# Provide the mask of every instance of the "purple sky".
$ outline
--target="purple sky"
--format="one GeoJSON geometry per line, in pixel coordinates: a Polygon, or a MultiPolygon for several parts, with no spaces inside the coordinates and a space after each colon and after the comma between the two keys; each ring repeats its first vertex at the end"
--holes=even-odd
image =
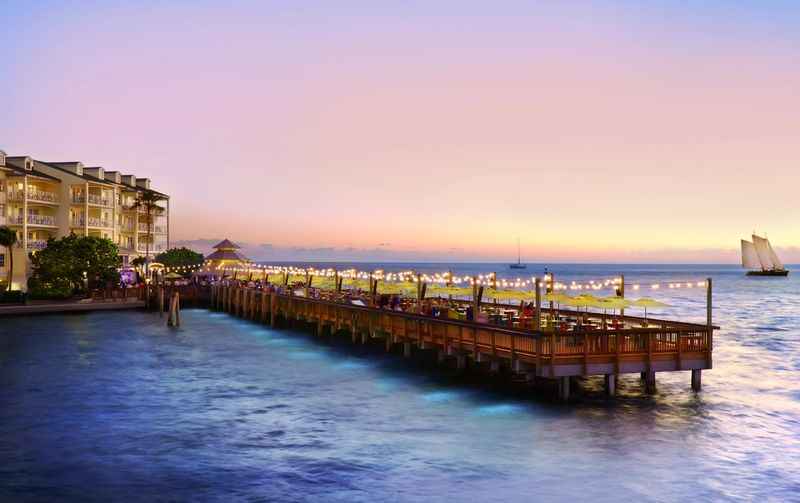
{"type": "Polygon", "coordinates": [[[152,178],[156,188],[172,194],[172,235],[177,240],[229,238],[251,244],[270,258],[506,260],[516,257],[516,238],[521,238],[524,258],[531,261],[730,262],[738,260],[738,241],[755,229],[767,233],[788,261],[800,261],[799,157],[800,7],[788,2],[439,2],[407,2],[390,6],[380,2],[179,2],[12,2],[3,5],[4,30],[0,35],[0,147],[12,155],[27,154],[45,160],[75,160],[152,178]]]}

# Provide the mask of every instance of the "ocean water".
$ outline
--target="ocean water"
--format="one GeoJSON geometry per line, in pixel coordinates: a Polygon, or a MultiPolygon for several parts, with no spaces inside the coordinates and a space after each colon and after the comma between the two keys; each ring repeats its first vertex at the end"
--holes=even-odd
{"type": "MultiPolygon", "coordinates": [[[[0,319],[0,501],[204,501],[620,501],[800,501],[800,271],[785,279],[746,278],[739,268],[723,266],[552,266],[559,282],[600,280],[624,272],[627,284],[642,283],[641,295],[652,295],[674,306],[652,314],[705,320],[705,289],[651,289],[644,284],[714,280],[715,323],[722,327],[715,337],[714,369],[703,373],[703,392],[691,392],[688,372],[658,374],[658,393],[645,395],[636,376],[622,377],[618,399],[604,399],[597,379],[587,380],[582,398],[566,406],[541,395],[511,395],[462,381],[445,372],[409,366],[399,358],[341,344],[322,343],[300,332],[278,330],[204,310],[184,310],[184,327],[174,331],[154,314],[127,312],[0,319]]],[[[498,272],[516,277],[495,264],[454,265],[458,273],[498,272]]],[[[447,266],[415,263],[416,270],[439,271],[447,266]]],[[[525,275],[540,274],[542,266],[530,266],[525,275]]]]}

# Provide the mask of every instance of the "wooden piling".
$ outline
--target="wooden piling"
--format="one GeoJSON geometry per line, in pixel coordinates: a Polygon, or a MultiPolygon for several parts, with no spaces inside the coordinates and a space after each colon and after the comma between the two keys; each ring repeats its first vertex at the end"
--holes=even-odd
{"type": "Polygon", "coordinates": [[[713,337],[714,329],[712,321],[713,316],[712,293],[712,278],[708,277],[706,280],[707,290],[707,325],[708,347],[708,358],[709,368],[713,368],[712,352],[713,350],[713,337]]]}
{"type": "Polygon", "coordinates": [[[179,327],[181,323],[180,316],[180,301],[179,292],[175,291],[170,297],[169,308],[169,312],[168,316],[167,325],[171,327],[179,327]]]}
{"type": "Polygon", "coordinates": [[[691,386],[692,390],[697,391],[695,392],[701,391],[702,385],[702,369],[692,369],[691,374],[691,386]]]}
{"type": "Polygon", "coordinates": [[[615,396],[616,392],[616,374],[606,374],[604,377],[605,391],[607,396],[615,396]]]}
{"type": "Polygon", "coordinates": [[[559,378],[558,379],[558,391],[559,399],[564,402],[569,401],[570,395],[570,376],[564,376],[559,378]]]}

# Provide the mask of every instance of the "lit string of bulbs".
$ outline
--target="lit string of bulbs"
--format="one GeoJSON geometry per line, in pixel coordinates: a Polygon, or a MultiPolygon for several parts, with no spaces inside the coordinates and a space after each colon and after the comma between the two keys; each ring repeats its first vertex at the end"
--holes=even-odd
{"type": "MultiPolygon", "coordinates": [[[[251,263],[244,267],[226,267],[219,265],[212,269],[226,273],[257,273],[269,275],[277,275],[327,277],[337,276],[344,279],[373,279],[389,282],[420,282],[453,286],[468,285],[488,286],[499,289],[520,289],[531,290],[535,285],[537,277],[525,279],[518,277],[514,279],[497,278],[495,273],[480,274],[476,276],[465,275],[461,276],[455,275],[450,271],[430,274],[411,271],[386,272],[381,269],[370,272],[351,269],[337,271],[332,268],[321,269],[310,267],[262,265],[251,263]]],[[[606,289],[618,289],[622,284],[622,277],[608,278],[578,282],[573,280],[568,283],[553,281],[553,276],[547,272],[541,280],[542,286],[557,291],[594,291],[606,289]]],[[[650,283],[633,283],[624,285],[635,291],[646,289],[654,290],[667,289],[690,289],[706,287],[706,281],[681,280],[677,281],[650,283]]],[[[212,261],[206,261],[202,266],[211,271],[212,261]]],[[[201,266],[192,266],[196,269],[201,266]]]]}

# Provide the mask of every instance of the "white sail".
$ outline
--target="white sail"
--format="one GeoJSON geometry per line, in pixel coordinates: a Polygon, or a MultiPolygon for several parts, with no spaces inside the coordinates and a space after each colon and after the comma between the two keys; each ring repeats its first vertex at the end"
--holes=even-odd
{"type": "Polygon", "coordinates": [[[741,240],[742,264],[744,268],[751,270],[756,270],[761,269],[762,266],[753,243],[745,240],[741,240]]]}
{"type": "Polygon", "coordinates": [[[752,235],[753,243],[759,260],[763,270],[773,270],[775,267],[772,262],[769,248],[769,244],[767,240],[756,235],[752,235]]]}
{"type": "Polygon", "coordinates": [[[784,270],[784,266],[772,247],[768,239],[765,239],[771,261],[775,269],[784,270]]]}

